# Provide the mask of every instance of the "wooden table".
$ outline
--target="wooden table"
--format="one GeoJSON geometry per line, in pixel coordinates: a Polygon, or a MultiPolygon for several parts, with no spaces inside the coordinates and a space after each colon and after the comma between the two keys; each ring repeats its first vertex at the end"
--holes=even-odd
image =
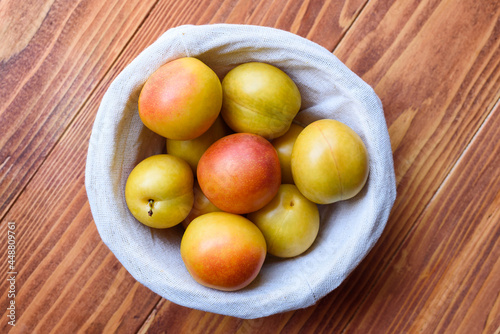
{"type": "Polygon", "coordinates": [[[209,333],[298,333],[500,333],[500,0],[422,0],[280,1],[252,0],[174,1],[152,0],[20,1],[8,0],[0,2],[0,202],[2,252],[0,332],[20,333],[209,333]],[[126,271],[100,239],[90,211],[84,184],[84,173],[89,137],[98,106],[111,81],[131,60],[169,28],[183,24],[207,24],[220,22],[253,24],[280,28],[301,35],[327,48],[375,89],[383,103],[394,155],[398,195],[384,233],[372,251],[340,287],[309,308],[253,320],[245,320],[198,311],[173,304],[142,286],[126,271]],[[9,269],[9,228],[15,228],[15,264],[9,269]],[[15,328],[8,324],[10,301],[15,301],[15,328]]]}

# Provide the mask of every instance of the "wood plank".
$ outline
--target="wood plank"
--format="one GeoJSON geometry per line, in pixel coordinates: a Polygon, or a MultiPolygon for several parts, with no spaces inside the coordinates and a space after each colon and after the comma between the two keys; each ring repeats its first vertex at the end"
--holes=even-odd
{"type": "Polygon", "coordinates": [[[334,48],[349,28],[367,1],[363,0],[341,1],[310,0],[308,1],[263,1],[259,2],[249,1],[240,1],[227,17],[214,17],[219,22],[253,24],[273,27],[292,32],[298,35],[309,39],[317,43],[330,50],[334,48]]]}
{"type": "MultiPolygon", "coordinates": [[[[16,266],[18,273],[16,279],[16,313],[17,325],[12,332],[71,333],[79,329],[92,332],[120,329],[127,331],[140,328],[153,306],[160,298],[130,276],[102,242],[92,219],[84,186],[85,161],[92,122],[100,97],[88,101],[87,107],[94,112],[85,113],[86,118],[76,118],[62,139],[65,145],[57,145],[22,193],[4,220],[16,222],[16,266]]],[[[0,331],[5,332],[11,327],[2,321],[0,331]]],[[[7,291],[6,281],[0,283],[0,291],[7,291]]],[[[1,224],[1,234],[6,235],[6,223],[1,224]]],[[[98,90],[101,98],[104,91],[98,90]]],[[[5,310],[1,316],[6,317],[5,310]]]]}
{"type": "MultiPolygon", "coordinates": [[[[50,152],[50,143],[36,172],[29,181],[19,183],[19,188],[25,187],[4,218],[1,233],[5,233],[6,221],[14,221],[17,225],[19,251],[17,257],[19,271],[16,282],[16,294],[18,330],[48,332],[74,332],[78,330],[95,332],[108,331],[135,331],[146,319],[150,311],[160,298],[134,280],[101,242],[92,220],[84,191],[84,169],[90,131],[100,100],[112,80],[134,57],[157,38],[166,28],[181,24],[195,24],[224,22],[240,12],[231,9],[244,5],[244,1],[212,2],[207,6],[199,6],[194,10],[190,3],[184,3],[160,1],[136,35],[121,53],[118,45],[112,45],[111,54],[101,55],[115,62],[113,66],[96,88],[85,90],[86,95],[81,92],[82,87],[76,88],[71,92],[82,98],[62,103],[58,96],[70,93],[57,92],[52,102],[44,106],[48,119],[46,123],[54,122],[57,117],[63,117],[55,103],[63,104],[68,108],[66,121],[71,121],[70,125],[50,152]],[[119,59],[112,58],[120,53],[119,59]]],[[[180,316],[187,309],[163,300],[156,309],[162,314],[169,310],[180,316]]],[[[240,319],[221,319],[222,328],[237,328],[240,323],[240,319]]],[[[28,138],[27,132],[15,134],[22,140],[38,141],[38,145],[42,145],[42,137],[28,138]]],[[[17,166],[23,162],[9,154],[8,164],[17,166]]],[[[23,85],[19,93],[30,94],[34,89],[23,85]]],[[[7,291],[7,282],[0,283],[0,291],[7,291]]],[[[151,317],[149,324],[157,324],[159,318],[151,317]]],[[[212,318],[211,314],[197,313],[206,318],[212,318]]],[[[95,85],[89,77],[80,79],[95,85]]],[[[61,80],[57,74],[51,81],[61,80]]],[[[75,78],[75,85],[84,85],[75,78]]],[[[313,25],[314,20],[311,16],[308,21],[313,25]]],[[[43,60],[39,68],[46,66],[43,60]]],[[[57,125],[63,128],[67,122],[57,125]]],[[[52,140],[59,139],[55,133],[52,140]]],[[[102,70],[94,75],[103,75],[102,70]]],[[[70,80],[71,75],[67,74],[66,80],[70,80]]],[[[2,322],[2,331],[7,326],[2,322]]],[[[274,7],[281,5],[272,3],[274,7]]],[[[18,97],[11,98],[14,102],[18,97]]],[[[4,310],[2,316],[7,316],[4,310]]]]}
{"type": "Polygon", "coordinates": [[[500,326],[500,223],[500,147],[497,142],[500,137],[500,106],[497,106],[480,130],[421,216],[407,239],[397,253],[390,267],[386,270],[353,320],[347,327],[347,331],[398,333],[404,332],[443,333],[494,333],[500,326]]]}
{"type": "MultiPolygon", "coordinates": [[[[34,187],[24,188],[98,83],[147,14],[154,1],[102,2],[83,1],[79,3],[67,2],[49,2],[44,13],[36,13],[40,8],[29,3],[8,7],[9,15],[18,16],[26,21],[16,23],[30,26],[30,19],[42,14],[42,19],[38,18],[36,29],[21,36],[25,42],[16,52],[6,54],[3,50],[1,67],[2,83],[0,87],[2,131],[0,155],[2,159],[1,180],[2,216],[21,192],[30,198],[1,221],[2,235],[6,235],[7,220],[17,223],[17,263],[16,296],[18,325],[12,331],[27,332],[46,332],[55,326],[65,332],[76,326],[86,325],[89,329],[99,323],[108,324],[110,313],[115,320],[110,327],[139,328],[150,310],[148,294],[157,301],[158,297],[139,284],[127,273],[101,242],[89,211],[83,180],[87,146],[79,147],[80,141],[72,142],[62,154],[78,166],[68,169],[60,168],[61,156],[56,155],[56,160],[50,160],[48,172],[41,175],[34,187]],[[56,323],[64,312],[70,312],[73,317],[66,318],[62,325],[56,323]],[[93,323],[85,324],[79,320],[93,312],[93,323]],[[86,288],[93,293],[81,295],[80,288],[89,282],[93,285],[86,288]],[[115,284],[118,288],[107,290],[110,284],[115,284]],[[80,160],[71,160],[79,153],[80,160]],[[108,277],[108,281],[100,281],[101,277],[108,277]],[[66,197],[60,195],[62,190],[66,197]]],[[[5,332],[11,327],[2,321],[0,331],[5,332]]],[[[88,136],[91,130],[80,128],[82,136],[88,136]]],[[[6,291],[6,282],[2,282],[1,291],[6,291]]]]}
{"type": "MultiPolygon", "coordinates": [[[[353,325],[361,312],[355,313],[360,306],[368,307],[363,297],[374,288],[372,282],[379,281],[395,253],[395,249],[402,244],[411,229],[425,223],[417,219],[481,123],[487,116],[498,93],[498,29],[498,8],[488,8],[489,16],[472,11],[459,19],[468,22],[475,17],[477,35],[466,29],[456,36],[450,30],[440,38],[446,42],[458,38],[456,49],[449,55],[433,53],[428,49],[421,50],[415,46],[427,46],[428,41],[416,38],[425,25],[412,12],[426,13],[421,20],[431,17],[431,25],[450,24],[456,28],[461,25],[451,17],[443,16],[442,8],[436,13],[439,3],[424,1],[417,9],[402,1],[397,4],[373,0],[360,15],[356,23],[336,50],[336,54],[371,83],[383,99],[393,139],[398,177],[398,190],[405,190],[403,199],[399,198],[387,229],[378,247],[343,286],[311,308],[260,319],[246,321],[183,308],[162,299],[142,329],[152,331],[168,328],[187,328],[199,331],[206,329],[251,332],[297,331],[312,332],[341,330],[354,316],[353,325]],[[392,66],[401,69],[405,63],[412,63],[420,53],[425,57],[419,61],[434,67],[448,59],[453,62],[438,73],[443,82],[426,82],[428,73],[399,73],[392,66]],[[410,23],[398,23],[404,32],[398,39],[398,26],[391,26],[391,11],[405,11],[410,23]],[[391,82],[402,88],[415,88],[407,92],[418,95],[414,99],[393,89],[391,82]],[[365,30],[367,22],[374,22],[371,30],[381,29],[378,35],[365,30]],[[366,55],[374,56],[366,65],[355,60],[366,55]],[[416,88],[424,80],[426,93],[419,96],[416,88]],[[458,42],[462,40],[473,44],[462,49],[458,42]],[[189,323],[196,318],[201,324],[190,328],[189,323]],[[431,171],[432,163],[437,163],[440,171],[431,171]],[[378,39],[384,34],[392,37],[387,41],[378,39]],[[411,43],[416,43],[408,53],[404,51],[411,43]],[[423,139],[422,148],[412,143],[423,139]],[[438,118],[438,126],[433,125],[435,113],[438,118]],[[458,60],[458,54],[465,55],[466,60],[458,60]],[[430,181],[418,175],[425,172],[430,181]],[[473,62],[474,52],[480,56],[473,62]],[[493,25],[488,33],[488,24],[493,25]]],[[[5,219],[18,222],[20,247],[19,264],[21,269],[18,282],[19,322],[30,324],[23,329],[30,332],[36,325],[42,331],[73,332],[80,328],[95,332],[103,330],[133,331],[138,328],[159,298],[133,280],[100,242],[83,195],[83,170],[89,131],[100,99],[110,81],[132,58],[160,34],[161,30],[180,23],[217,22],[240,16],[232,8],[250,4],[241,2],[214,2],[204,8],[192,11],[188,4],[160,2],[147,20],[159,20],[161,24],[148,26],[146,21],[142,30],[123,52],[104,82],[100,83],[65,133],[9,212],[5,219]],[[58,287],[55,282],[70,282],[64,287],[58,287]]],[[[496,280],[484,279],[485,291],[494,291],[496,280]]],[[[485,268],[498,274],[498,266],[490,262],[485,268]]],[[[473,303],[481,303],[487,293],[481,292],[473,303]]],[[[457,2],[444,2],[454,12],[457,2]]],[[[1,282],[0,291],[5,291],[7,282],[1,282]]],[[[498,311],[498,301],[491,308],[498,311]]],[[[258,4],[256,8],[271,8],[258,4]]],[[[439,300],[439,290],[433,300],[439,300]]],[[[249,18],[258,19],[257,13],[249,18]]],[[[475,317],[472,312],[465,317],[475,317]]]]}
{"type": "Polygon", "coordinates": [[[0,47],[0,106],[0,179],[0,217],[4,216],[6,212],[47,156],[84,102],[114,61],[156,1],[102,1],[90,0],[72,1],[48,0],[40,2],[21,2],[12,0],[0,2],[0,37],[3,41],[0,47]]]}

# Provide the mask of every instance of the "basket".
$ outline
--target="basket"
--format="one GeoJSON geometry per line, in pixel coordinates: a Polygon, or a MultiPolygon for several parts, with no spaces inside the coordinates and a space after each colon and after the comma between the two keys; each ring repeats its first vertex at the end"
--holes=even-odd
{"type": "Polygon", "coordinates": [[[184,25],[170,29],[134,59],[113,81],[103,98],[97,114],[90,139],[87,159],[85,184],[93,217],[102,240],[137,281],[173,303],[200,310],[247,319],[261,317],[310,306],[339,286],[372,248],[381,235],[396,197],[396,185],[390,141],[381,103],[373,89],[352,72],[328,50],[300,36],[274,28],[246,25],[214,24],[210,25],[184,25]],[[129,212],[124,198],[124,187],[129,174],[136,164],[148,156],[163,152],[165,139],[153,133],[142,124],[137,111],[138,96],[145,81],[159,66],[174,59],[187,56],[196,57],[213,69],[221,80],[228,71],[239,64],[252,61],[267,62],[285,71],[298,85],[302,98],[302,107],[296,119],[304,124],[323,118],[332,118],[345,123],[358,133],[366,145],[370,158],[370,175],[361,193],[349,200],[319,207],[321,220],[320,231],[312,247],[305,254],[289,259],[267,258],[260,273],[250,285],[240,291],[226,292],[207,288],[194,281],[183,264],[179,250],[183,229],[179,226],[163,230],[152,229],[139,223],[129,212]]]}

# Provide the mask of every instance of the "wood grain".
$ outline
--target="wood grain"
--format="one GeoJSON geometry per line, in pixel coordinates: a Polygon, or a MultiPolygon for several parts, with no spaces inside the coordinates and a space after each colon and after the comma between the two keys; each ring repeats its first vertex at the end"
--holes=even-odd
{"type": "MultiPolygon", "coordinates": [[[[6,221],[14,221],[17,225],[17,259],[18,273],[16,283],[16,303],[19,307],[16,313],[18,324],[11,332],[28,333],[71,333],[80,330],[91,332],[120,329],[126,332],[140,327],[159,297],[135,281],[125,270],[100,239],[91,215],[84,186],[85,161],[94,113],[88,112],[76,118],[42,166],[37,172],[6,216],[6,221]],[[61,169],[56,171],[50,166],[57,166],[61,169]],[[39,193],[47,194],[40,198],[39,193]]],[[[83,109],[96,111],[101,98],[94,98],[87,101],[83,109]]],[[[8,325],[2,321],[0,331],[6,331],[8,325]]],[[[1,282],[0,291],[6,291],[6,283],[1,282]]]]}
{"type": "Polygon", "coordinates": [[[496,107],[478,132],[418,220],[416,225],[398,251],[390,266],[384,273],[353,320],[348,324],[347,331],[367,333],[371,332],[410,333],[416,332],[433,333],[492,333],[500,327],[500,223],[500,147],[497,142],[500,137],[500,106],[496,107]]]}
{"type": "Polygon", "coordinates": [[[309,39],[317,43],[330,50],[334,48],[354,21],[359,13],[367,2],[366,0],[337,1],[311,0],[306,1],[264,1],[260,2],[246,1],[239,1],[227,17],[217,16],[210,22],[219,22],[253,24],[273,27],[292,32],[298,35],[309,39]]]}
{"type": "Polygon", "coordinates": [[[51,6],[54,1],[35,1],[27,2],[20,8],[15,0],[8,0],[0,3],[0,36],[4,37],[0,46],[0,61],[7,60],[25,48],[39,29],[51,6]]]}
{"type": "Polygon", "coordinates": [[[1,46],[0,69],[0,116],[2,120],[0,128],[0,217],[4,216],[6,212],[42,163],[85,101],[114,61],[149,11],[155,0],[141,1],[96,1],[92,0],[72,1],[48,0],[43,2],[37,1],[16,2],[12,1],[2,2],[0,9],[0,38],[8,42],[1,46]],[[11,29],[17,29],[12,35],[11,29]]]}
{"type": "MultiPolygon", "coordinates": [[[[424,1],[420,2],[400,1],[396,3],[380,2],[370,2],[336,50],[335,54],[371,85],[382,99],[390,134],[397,133],[398,143],[393,142],[395,166],[398,183],[398,196],[385,231],[379,242],[363,263],[353,274],[344,288],[334,294],[352,290],[344,297],[350,300],[366,296],[376,283],[383,272],[394,265],[393,258],[425,209],[433,199],[437,191],[500,97],[499,65],[500,61],[500,4],[487,1],[424,1]],[[370,24],[371,34],[356,36],[356,27],[370,24]],[[362,54],[373,57],[365,61],[356,61],[362,54]],[[383,36],[395,36],[392,41],[379,40],[383,36]],[[461,13],[459,18],[448,13],[461,13]],[[376,17],[386,18],[378,23],[376,17]],[[387,49],[380,48],[381,44],[386,45],[387,49]]],[[[345,321],[332,321],[332,326],[345,327],[345,321]]]]}
{"type": "MultiPolygon", "coordinates": [[[[150,310],[148,295],[157,301],[158,297],[137,283],[122,267],[100,240],[89,210],[83,182],[87,143],[93,117],[87,118],[87,128],[78,127],[68,130],[68,126],[133,34],[154,3],[150,1],[108,2],[59,2],[55,1],[31,36],[27,36],[28,43],[2,60],[0,71],[2,78],[0,89],[1,165],[0,189],[2,225],[2,238],[6,233],[6,221],[12,221],[17,223],[17,267],[16,294],[18,326],[12,328],[14,332],[27,333],[40,332],[45,333],[55,328],[56,332],[72,332],[72,328],[105,328],[111,314],[115,316],[110,328],[122,325],[128,328],[140,327],[150,310]],[[61,151],[53,148],[66,130],[81,134],[80,138],[61,151]],[[50,153],[52,158],[45,165],[44,172],[36,174],[50,153]],[[66,168],[60,167],[68,161],[72,161],[66,168]],[[17,206],[9,210],[16,199],[17,206]],[[81,319],[92,319],[87,324],[81,319]]],[[[9,7],[9,17],[19,15],[27,24],[32,17],[25,12],[38,9],[26,1],[22,6],[9,7]]],[[[0,331],[5,332],[12,327],[1,321],[0,331]]],[[[3,295],[7,289],[6,280],[0,286],[3,295]]],[[[1,313],[6,320],[5,307],[1,313]]]]}
{"type": "MultiPolygon", "coordinates": [[[[70,2],[66,1],[23,2],[5,1],[0,3],[0,34],[5,41],[0,47],[0,218],[0,233],[5,237],[8,220],[16,222],[17,241],[16,328],[6,325],[6,299],[2,300],[0,331],[16,333],[168,333],[269,333],[370,332],[381,333],[495,333],[500,326],[500,229],[499,112],[500,84],[500,3],[491,1],[456,0],[280,1],[219,0],[215,1],[93,1],[70,2]],[[399,193],[385,232],[371,253],[341,286],[310,308],[247,321],[186,308],[159,297],[132,278],[100,239],[92,219],[84,187],[84,168],[90,132],[99,103],[109,84],[124,67],[170,26],[221,22],[255,24],[277,27],[304,36],[331,50],[356,73],[373,86],[383,103],[393,148],[399,193]],[[26,29],[9,32],[25,25],[26,29]]],[[[1,296],[8,290],[8,281],[0,281],[1,296]]]]}
{"type": "MultiPolygon", "coordinates": [[[[37,202],[36,208],[27,212],[20,210],[10,210],[7,220],[17,222],[19,246],[17,263],[20,269],[18,274],[16,303],[20,306],[17,314],[20,326],[15,329],[20,332],[35,332],[48,333],[52,328],[57,332],[73,332],[74,328],[84,328],[95,325],[101,330],[107,326],[111,316],[119,318],[110,327],[125,325],[130,328],[138,327],[151,309],[147,307],[148,297],[157,298],[150,291],[141,286],[129,275],[101,242],[90,213],[84,187],[84,161],[86,153],[86,143],[78,139],[63,149],[56,148],[48,160],[52,166],[67,163],[68,169],[64,169],[61,175],[48,168],[38,173],[19,198],[20,202],[37,202]],[[43,191],[49,186],[53,195],[39,199],[38,194],[43,191]]],[[[71,135],[77,133],[81,123],[75,123],[76,128],[71,129],[71,135]]],[[[88,131],[80,133],[88,135],[88,131]]]]}

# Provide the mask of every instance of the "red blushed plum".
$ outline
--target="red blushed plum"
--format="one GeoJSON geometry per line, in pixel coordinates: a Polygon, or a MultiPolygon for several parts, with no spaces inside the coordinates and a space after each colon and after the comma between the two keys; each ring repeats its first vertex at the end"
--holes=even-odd
{"type": "Polygon", "coordinates": [[[199,283],[207,287],[227,291],[234,291],[244,288],[254,280],[259,273],[265,260],[267,250],[265,238],[255,224],[241,216],[224,212],[215,212],[202,215],[193,220],[186,229],[182,238],[180,249],[182,259],[190,275],[199,283]]]}
{"type": "Polygon", "coordinates": [[[193,171],[193,173],[196,173],[197,165],[199,160],[208,147],[217,140],[229,134],[229,130],[220,116],[218,117],[211,127],[199,137],[189,140],[177,140],[166,138],[166,148],[168,153],[183,159],[189,164],[193,171]]]}
{"type": "Polygon", "coordinates": [[[198,137],[208,130],[219,115],[222,104],[222,90],[221,83],[216,73],[201,61],[195,58],[187,57],[174,60],[163,65],[149,77],[141,91],[138,103],[139,115],[144,125],[154,132],[164,137],[177,140],[188,140],[198,137]]]}
{"type": "Polygon", "coordinates": [[[200,159],[197,170],[198,181],[203,192],[210,201],[221,210],[238,214],[244,214],[258,210],[271,201],[278,191],[281,181],[281,170],[277,152],[269,141],[258,135],[246,133],[237,133],[222,138],[210,146],[200,159]]]}

